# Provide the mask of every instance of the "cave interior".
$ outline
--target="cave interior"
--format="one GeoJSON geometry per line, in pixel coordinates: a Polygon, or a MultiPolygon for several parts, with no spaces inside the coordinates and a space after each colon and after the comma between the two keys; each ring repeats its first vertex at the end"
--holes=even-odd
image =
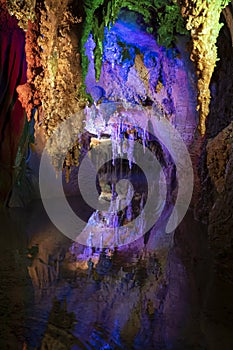
{"type": "Polygon", "coordinates": [[[233,350],[233,211],[233,2],[226,0],[80,0],[0,0],[0,250],[0,325],[0,349],[45,350],[110,349],[207,350],[233,350]]]}

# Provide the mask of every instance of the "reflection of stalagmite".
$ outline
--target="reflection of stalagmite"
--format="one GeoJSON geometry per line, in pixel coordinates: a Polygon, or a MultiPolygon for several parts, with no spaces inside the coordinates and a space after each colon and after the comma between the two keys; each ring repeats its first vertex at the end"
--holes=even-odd
{"type": "MultiPolygon", "coordinates": [[[[54,240],[52,237],[48,237],[47,240],[42,241],[38,246],[39,249],[38,252],[33,259],[31,264],[28,268],[31,279],[35,288],[38,289],[48,288],[52,283],[59,279],[61,270],[61,264],[64,259],[65,255],[62,247],[58,247],[54,248],[54,240]]],[[[61,239],[61,243],[64,244],[64,243],[61,239]]],[[[57,240],[56,233],[55,235],[57,240]]]]}

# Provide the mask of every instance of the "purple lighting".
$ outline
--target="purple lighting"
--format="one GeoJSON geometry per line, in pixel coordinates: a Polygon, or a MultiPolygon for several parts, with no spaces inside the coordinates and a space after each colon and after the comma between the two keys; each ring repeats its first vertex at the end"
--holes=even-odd
{"type": "MultiPolygon", "coordinates": [[[[190,63],[186,67],[186,62],[177,56],[177,52],[184,49],[182,39],[178,44],[179,49],[167,49],[157,44],[154,36],[146,32],[144,27],[137,19],[138,16],[128,10],[127,15],[122,11],[118,19],[111,29],[105,28],[105,33],[103,45],[103,56],[102,67],[99,81],[97,83],[95,78],[94,57],[94,52],[95,44],[91,35],[86,44],[86,51],[89,61],[89,69],[86,78],[86,87],[87,91],[92,97],[95,102],[118,101],[125,101],[145,106],[153,104],[158,105],[170,117],[172,123],[176,114],[176,119],[183,118],[184,111],[177,107],[182,99],[195,100],[195,93],[193,87],[190,83],[187,71],[190,70],[190,63]],[[190,86],[184,92],[182,86],[190,86]]],[[[196,115],[195,106],[193,106],[193,110],[189,112],[192,125],[196,125],[196,115]]],[[[182,120],[182,125],[185,121],[186,120],[182,120]]]]}

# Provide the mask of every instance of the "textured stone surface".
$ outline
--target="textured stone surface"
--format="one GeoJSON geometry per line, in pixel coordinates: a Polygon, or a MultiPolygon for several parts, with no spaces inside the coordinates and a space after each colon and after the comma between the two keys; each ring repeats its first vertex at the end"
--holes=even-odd
{"type": "Polygon", "coordinates": [[[233,56],[229,30],[226,25],[221,30],[218,42],[220,60],[218,63],[211,82],[211,88],[212,100],[210,106],[210,113],[207,125],[207,139],[203,144],[203,149],[199,168],[202,185],[202,194],[199,201],[200,216],[207,222],[209,222],[208,228],[209,242],[214,257],[216,270],[221,278],[227,283],[232,282],[232,268],[233,264],[232,257],[232,236],[233,232],[232,217],[233,213],[232,204],[232,146],[233,142],[232,133],[232,84],[231,73],[233,56]]]}
{"type": "Polygon", "coordinates": [[[219,194],[223,192],[226,184],[230,165],[229,166],[230,158],[232,153],[233,139],[233,122],[229,126],[222,131],[213,139],[209,140],[206,148],[207,152],[207,165],[210,177],[216,189],[219,194]]]}
{"type": "Polygon", "coordinates": [[[217,50],[216,43],[219,32],[222,26],[219,22],[221,10],[227,5],[228,1],[220,0],[209,1],[205,0],[197,0],[187,1],[181,1],[182,7],[182,16],[187,19],[186,27],[190,31],[192,39],[192,49],[191,58],[196,64],[198,83],[198,103],[197,108],[199,111],[200,118],[199,127],[202,137],[205,133],[206,129],[205,125],[206,119],[209,113],[210,93],[209,87],[211,79],[215,66],[217,58],[217,50]]]}
{"type": "Polygon", "coordinates": [[[232,191],[233,185],[233,126],[232,123],[216,136],[207,146],[207,159],[210,176],[218,193],[216,197],[212,208],[209,215],[209,225],[208,229],[210,242],[216,260],[217,268],[223,279],[229,280],[233,281],[232,277],[233,275],[233,211],[232,207],[233,195],[232,191]]]}

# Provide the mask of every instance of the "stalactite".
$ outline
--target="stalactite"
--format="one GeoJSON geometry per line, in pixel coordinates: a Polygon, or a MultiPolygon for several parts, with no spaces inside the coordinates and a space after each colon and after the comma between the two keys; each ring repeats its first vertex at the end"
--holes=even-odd
{"type": "Polygon", "coordinates": [[[185,0],[180,1],[182,8],[182,16],[187,19],[186,28],[191,31],[192,42],[192,46],[191,60],[195,62],[197,71],[198,83],[198,101],[197,110],[199,110],[199,128],[201,135],[204,135],[206,129],[205,122],[209,112],[210,93],[209,88],[210,82],[217,59],[217,54],[216,41],[220,30],[222,26],[219,22],[221,12],[223,8],[227,6],[230,0],[193,0],[191,1],[185,0]]]}
{"type": "MultiPolygon", "coordinates": [[[[84,6],[86,14],[84,25],[84,30],[82,38],[82,44],[81,53],[82,57],[83,79],[84,83],[88,71],[89,61],[86,52],[85,45],[91,33],[95,43],[94,52],[94,56],[96,79],[98,81],[100,77],[102,65],[103,53],[104,49],[103,46],[104,36],[106,36],[106,29],[110,29],[117,19],[121,9],[126,8],[131,11],[134,11],[142,16],[147,26],[147,31],[151,33],[153,32],[157,37],[159,44],[168,47],[172,46],[172,43],[175,39],[176,33],[187,34],[182,18],[180,14],[180,9],[176,1],[166,0],[157,1],[149,0],[138,1],[136,0],[126,0],[122,1],[116,0],[111,0],[107,1],[101,0],[84,0],[84,6]],[[156,23],[157,31],[151,24],[152,18],[156,23]]],[[[128,54],[126,47],[124,53],[128,54]]],[[[132,52],[128,55],[132,58],[132,52]]],[[[122,70],[121,73],[128,73],[122,70]]]]}
{"type": "MultiPolygon", "coordinates": [[[[78,26],[82,19],[74,16],[71,11],[71,2],[68,0],[63,1],[47,0],[41,1],[29,0],[21,2],[9,0],[7,2],[9,12],[17,17],[19,24],[26,32],[26,54],[28,66],[27,71],[27,83],[18,87],[19,98],[27,113],[28,119],[30,119],[32,113],[32,109],[42,105],[42,115],[41,117],[45,135],[49,137],[60,122],[73,115],[83,107],[78,91],[81,84],[81,69],[78,50],[78,26]]],[[[78,164],[79,151],[77,142],[75,150],[68,152],[65,162],[65,167],[68,162],[66,173],[66,179],[69,180],[70,166],[78,164]]],[[[50,151],[55,168],[60,164],[60,158],[58,149],[51,144],[50,151]]]]}
{"type": "Polygon", "coordinates": [[[81,72],[79,62],[79,57],[77,49],[79,43],[74,41],[71,31],[71,26],[76,23],[79,23],[81,19],[74,18],[68,9],[69,1],[56,1],[56,7],[53,1],[45,0],[44,6],[41,10],[41,21],[40,28],[41,36],[38,41],[42,48],[42,62],[44,69],[44,78],[41,87],[43,98],[42,104],[44,111],[44,124],[46,132],[49,136],[59,122],[67,118],[79,110],[79,104],[76,98],[77,90],[77,86],[81,79],[81,72]]]}
{"type": "MultiPolygon", "coordinates": [[[[69,2],[58,1],[55,6],[53,2],[45,0],[45,7],[41,9],[41,21],[40,28],[41,36],[38,41],[42,48],[42,62],[44,69],[44,78],[40,88],[43,96],[42,104],[44,112],[44,118],[43,122],[46,133],[49,137],[58,124],[80,110],[77,94],[78,87],[81,80],[81,71],[78,50],[78,40],[71,30],[71,26],[79,23],[81,19],[73,17],[68,8],[69,2]]],[[[65,172],[66,180],[68,183],[72,164],[79,162],[77,158],[78,146],[75,152],[75,161],[72,157],[73,152],[69,150],[65,163],[65,172]]],[[[53,159],[57,158],[57,149],[50,149],[53,159]]]]}
{"type": "Polygon", "coordinates": [[[74,158],[73,156],[74,161],[74,165],[77,166],[78,165],[79,157],[79,150],[77,145],[75,145],[74,148],[74,158]]]}

